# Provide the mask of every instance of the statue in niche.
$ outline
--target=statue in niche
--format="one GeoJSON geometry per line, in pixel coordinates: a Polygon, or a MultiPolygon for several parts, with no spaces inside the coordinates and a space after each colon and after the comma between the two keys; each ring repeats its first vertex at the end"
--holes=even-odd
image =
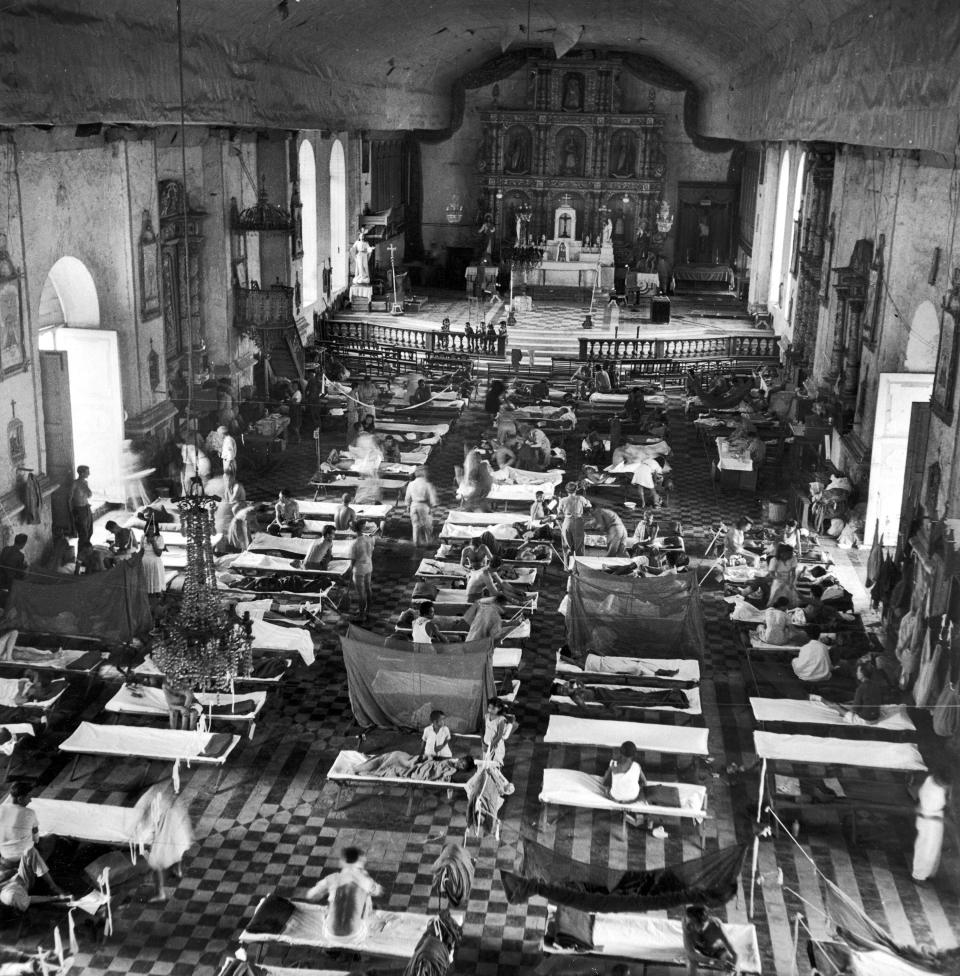
{"type": "Polygon", "coordinates": [[[619,207],[613,227],[613,236],[620,238],[622,238],[624,233],[624,225],[625,227],[623,209],[619,207]]]}
{"type": "MultiPolygon", "coordinates": [[[[571,218],[569,214],[563,213],[559,217],[560,238],[570,238],[570,230],[571,218]]],[[[565,245],[561,245],[562,248],[565,245]]]]}
{"type": "Polygon", "coordinates": [[[697,259],[699,263],[711,263],[710,233],[711,235],[708,213],[702,210],[698,218],[698,227],[697,232],[698,236],[697,259]]]}
{"type": "Polygon", "coordinates": [[[562,157],[562,173],[568,175],[574,175],[578,174],[580,170],[579,153],[577,142],[574,136],[570,134],[564,143],[562,157]]]}
{"type": "Polygon", "coordinates": [[[483,223],[479,229],[479,233],[482,239],[482,243],[481,260],[488,263],[492,258],[492,250],[493,242],[496,232],[496,226],[491,213],[486,213],[483,223]]]}
{"type": "Polygon", "coordinates": [[[615,139],[611,156],[612,161],[611,174],[618,177],[632,177],[634,173],[635,161],[633,140],[630,134],[626,132],[620,132],[615,139]]]}
{"type": "Polygon", "coordinates": [[[354,284],[370,284],[369,267],[369,256],[373,249],[365,238],[365,230],[361,229],[356,240],[351,249],[354,255],[355,267],[354,284]]]}
{"type": "Polygon", "coordinates": [[[581,111],[583,108],[583,80],[578,74],[568,74],[564,80],[564,85],[562,101],[562,109],[565,111],[581,111]]]}
{"type": "MultiPolygon", "coordinates": [[[[561,242],[558,247],[557,262],[567,262],[567,255],[566,244],[563,242],[561,242]]],[[[565,214],[563,219],[567,219],[569,224],[569,219],[565,214]]]]}
{"type": "Polygon", "coordinates": [[[522,131],[518,131],[513,134],[507,156],[506,172],[515,173],[526,173],[529,169],[529,165],[527,147],[527,142],[522,131]]]}
{"type": "Polygon", "coordinates": [[[608,245],[612,243],[613,229],[613,222],[609,216],[608,216],[604,224],[602,232],[602,245],[608,245]]]}

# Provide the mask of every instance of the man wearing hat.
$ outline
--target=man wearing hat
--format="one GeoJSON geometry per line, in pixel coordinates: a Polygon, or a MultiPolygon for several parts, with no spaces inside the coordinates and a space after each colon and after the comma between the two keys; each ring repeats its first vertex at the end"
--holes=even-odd
{"type": "Polygon", "coordinates": [[[53,895],[67,896],[66,892],[58,886],[50,875],[48,867],[36,848],[39,832],[39,826],[36,814],[28,808],[30,797],[30,785],[22,782],[14,782],[7,800],[0,804],[0,904],[13,908],[20,912],[26,912],[30,905],[30,892],[38,880],[43,879],[53,895]]]}

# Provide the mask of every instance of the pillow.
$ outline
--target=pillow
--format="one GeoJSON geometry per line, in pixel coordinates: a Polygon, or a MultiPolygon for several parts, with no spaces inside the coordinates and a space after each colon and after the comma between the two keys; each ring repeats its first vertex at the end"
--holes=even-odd
{"type": "Polygon", "coordinates": [[[588,951],[594,949],[593,936],[594,917],[590,914],[567,906],[558,906],[555,916],[554,943],[560,947],[588,951]]]}
{"type": "Polygon", "coordinates": [[[256,934],[276,935],[280,934],[295,911],[295,905],[287,899],[274,894],[267,897],[256,911],[253,918],[246,927],[247,933],[256,934]]]}

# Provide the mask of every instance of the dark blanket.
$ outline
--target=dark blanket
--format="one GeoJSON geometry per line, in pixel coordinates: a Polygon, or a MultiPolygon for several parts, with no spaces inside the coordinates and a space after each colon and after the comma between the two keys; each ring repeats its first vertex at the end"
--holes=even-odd
{"type": "Polygon", "coordinates": [[[745,844],[731,846],[698,858],[651,870],[625,870],[575,861],[531,841],[521,841],[517,868],[512,871],[500,871],[509,902],[516,903],[537,894],[559,905],[565,905],[589,912],[647,912],[686,904],[721,905],[736,895],[738,879],[746,850],[745,844]]]}
{"type": "Polygon", "coordinates": [[[689,701],[686,694],[680,688],[670,688],[647,691],[643,691],[635,688],[610,686],[571,688],[560,683],[556,683],[553,688],[554,695],[566,695],[571,697],[578,706],[582,700],[586,704],[594,703],[625,707],[645,708],[670,707],[681,709],[689,709],[689,701]]]}

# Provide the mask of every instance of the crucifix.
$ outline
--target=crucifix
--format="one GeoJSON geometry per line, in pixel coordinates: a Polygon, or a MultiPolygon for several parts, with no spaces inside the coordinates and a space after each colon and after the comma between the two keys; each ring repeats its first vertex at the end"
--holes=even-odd
{"type": "Polygon", "coordinates": [[[404,311],[402,305],[398,302],[397,293],[395,264],[394,261],[395,246],[391,243],[388,247],[390,255],[392,279],[393,279],[393,303],[390,314],[393,315],[403,315],[404,311]]]}

